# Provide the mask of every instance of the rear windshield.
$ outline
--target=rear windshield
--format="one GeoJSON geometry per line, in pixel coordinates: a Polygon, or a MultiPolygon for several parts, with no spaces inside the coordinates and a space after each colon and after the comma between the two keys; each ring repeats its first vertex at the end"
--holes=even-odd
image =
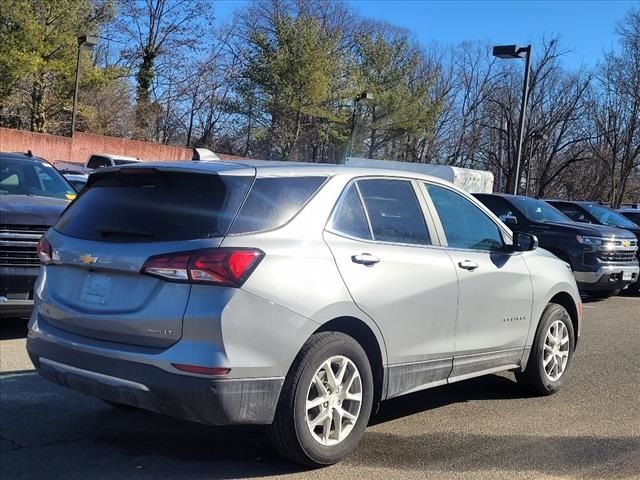
{"type": "Polygon", "coordinates": [[[121,242],[149,242],[212,238],[224,235],[253,182],[253,176],[227,176],[211,174],[172,172],[128,173],[113,172],[99,176],[64,213],[54,228],[65,235],[90,240],[121,242]]]}

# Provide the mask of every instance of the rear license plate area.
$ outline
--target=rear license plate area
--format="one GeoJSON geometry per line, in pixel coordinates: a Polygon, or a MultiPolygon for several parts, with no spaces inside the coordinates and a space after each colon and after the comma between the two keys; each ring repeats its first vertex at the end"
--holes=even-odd
{"type": "Polygon", "coordinates": [[[104,305],[108,301],[111,284],[111,279],[109,275],[92,272],[88,273],[83,282],[80,299],[84,302],[92,304],[104,305]]]}

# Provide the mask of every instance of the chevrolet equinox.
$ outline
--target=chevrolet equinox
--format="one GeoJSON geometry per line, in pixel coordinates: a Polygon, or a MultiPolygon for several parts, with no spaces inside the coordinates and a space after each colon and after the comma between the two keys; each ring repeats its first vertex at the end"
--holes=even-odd
{"type": "Polygon", "coordinates": [[[258,161],[241,163],[205,162],[147,164],[108,168],[92,174],[87,186],[38,244],[42,268],[34,291],[35,305],[29,325],[27,348],[35,367],[47,379],[115,405],[128,405],[207,424],[266,424],[277,451],[294,461],[313,466],[333,464],[348,455],[360,440],[378,402],[419,390],[502,371],[510,371],[535,394],[554,394],[565,382],[580,331],[581,301],[569,266],[538,246],[534,235],[511,231],[479,201],[444,181],[415,173],[387,170],[258,161]]]}

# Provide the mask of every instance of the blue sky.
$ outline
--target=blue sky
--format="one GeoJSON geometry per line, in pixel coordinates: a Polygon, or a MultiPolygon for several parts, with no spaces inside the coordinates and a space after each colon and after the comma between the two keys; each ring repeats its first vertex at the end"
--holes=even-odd
{"type": "MultiPolygon", "coordinates": [[[[423,44],[435,42],[444,45],[455,45],[468,40],[488,41],[496,44],[505,43],[527,44],[544,36],[561,35],[564,47],[572,51],[564,58],[568,66],[577,67],[582,64],[592,66],[601,58],[602,52],[615,46],[615,25],[633,7],[640,8],[640,1],[636,0],[526,1],[478,1],[374,0],[349,0],[350,5],[363,16],[384,20],[412,31],[423,44]]],[[[215,14],[218,20],[225,21],[235,9],[247,2],[242,0],[214,0],[215,14]]]]}

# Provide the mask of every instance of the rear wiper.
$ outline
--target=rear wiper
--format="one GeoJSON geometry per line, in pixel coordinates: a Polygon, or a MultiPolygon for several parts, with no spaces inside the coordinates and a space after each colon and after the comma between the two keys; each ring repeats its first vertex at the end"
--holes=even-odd
{"type": "Polygon", "coordinates": [[[149,232],[140,230],[128,229],[121,228],[113,226],[99,226],[94,229],[102,236],[121,235],[129,236],[144,237],[148,238],[150,237],[154,237],[155,235],[149,232]]]}

